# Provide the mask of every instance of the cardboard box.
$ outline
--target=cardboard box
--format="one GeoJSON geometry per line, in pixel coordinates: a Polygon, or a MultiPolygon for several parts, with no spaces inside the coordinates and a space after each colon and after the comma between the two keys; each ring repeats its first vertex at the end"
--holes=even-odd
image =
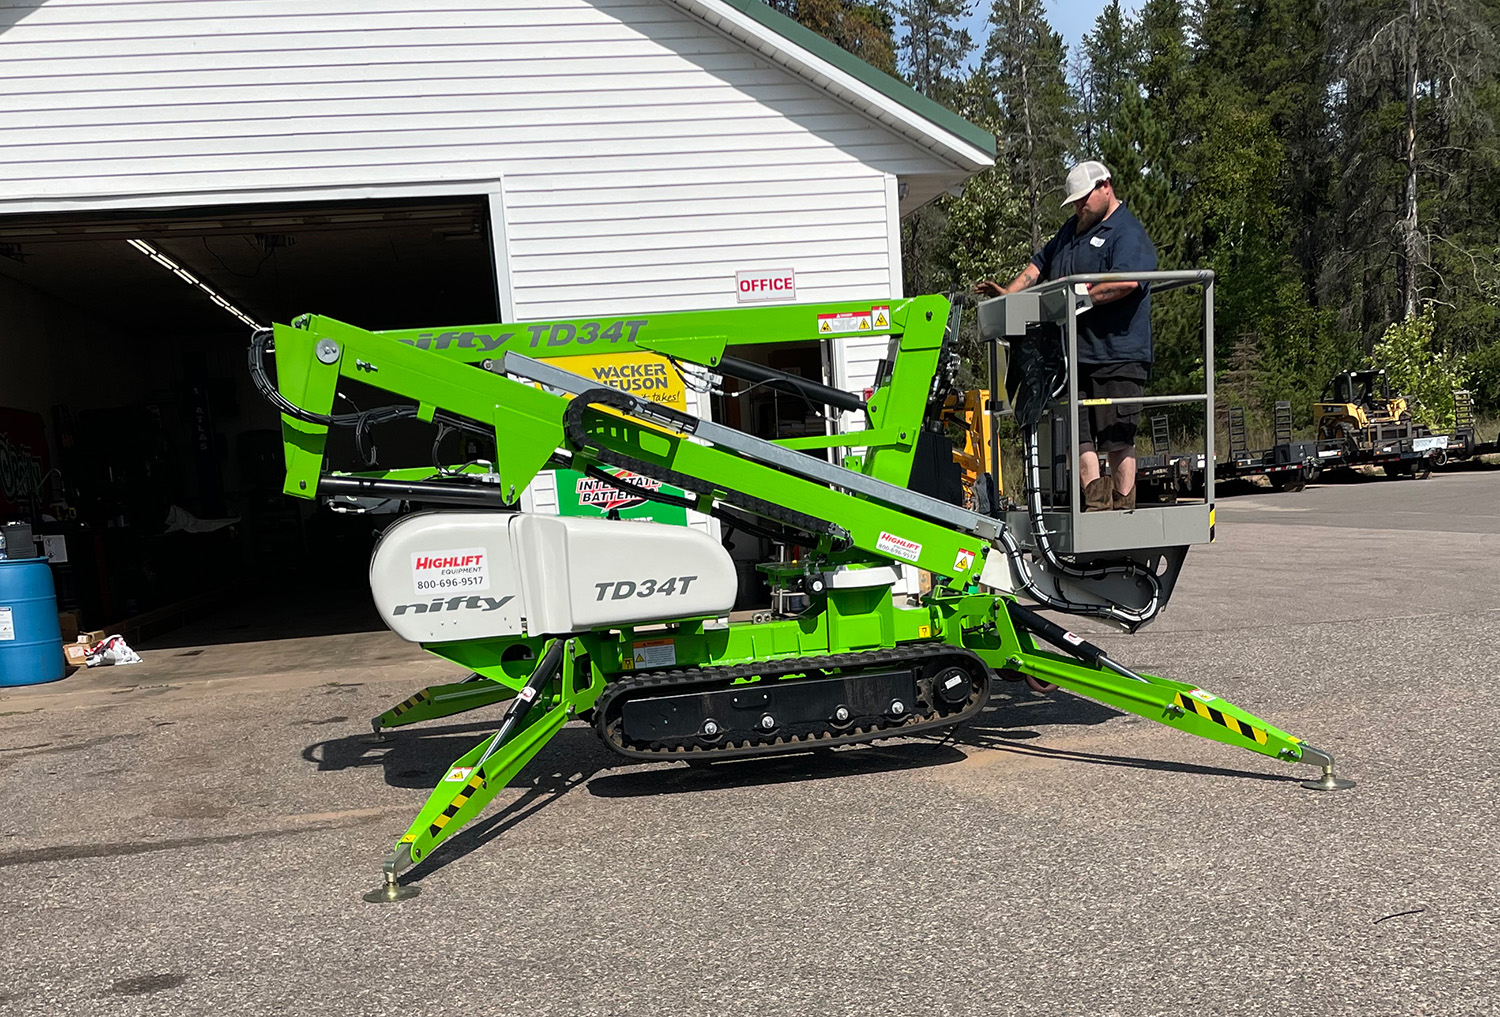
{"type": "Polygon", "coordinates": [[[88,645],[77,642],[64,644],[64,651],[66,662],[70,667],[79,668],[86,666],[88,645]]]}
{"type": "Polygon", "coordinates": [[[105,638],[108,633],[103,630],[92,630],[85,632],[80,632],[77,637],[77,641],[85,644],[91,646],[105,638]]]}
{"type": "Polygon", "coordinates": [[[62,640],[67,644],[77,640],[80,630],[80,624],[79,612],[74,610],[59,612],[58,616],[62,640]]]}

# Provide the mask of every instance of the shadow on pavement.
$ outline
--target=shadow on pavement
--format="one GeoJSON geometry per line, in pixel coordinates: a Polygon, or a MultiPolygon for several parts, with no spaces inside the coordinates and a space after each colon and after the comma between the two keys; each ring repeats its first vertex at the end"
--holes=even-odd
{"type": "MultiPolygon", "coordinates": [[[[689,766],[678,765],[604,776],[591,781],[588,792],[598,797],[617,798],[687,793],[705,790],[765,786],[844,777],[856,774],[898,771],[950,764],[966,758],[961,751],[945,745],[919,742],[889,745],[853,746],[837,749],[811,749],[768,758],[720,761],[689,766]]],[[[662,762],[677,764],[676,759],[662,762]]]]}
{"type": "MultiPolygon", "coordinates": [[[[491,721],[439,726],[396,729],[383,739],[366,732],[318,742],[303,748],[302,757],[324,771],[383,766],[385,783],[390,787],[433,789],[456,760],[497,730],[499,717],[491,721]]],[[[622,765],[626,762],[604,748],[591,728],[564,727],[507,787],[529,787],[526,775],[538,766],[548,766],[561,755],[593,774],[608,765],[622,765]]]]}
{"type": "MultiPolygon", "coordinates": [[[[1051,725],[1095,725],[1128,715],[1112,708],[1066,693],[1039,694],[1023,686],[1009,686],[996,690],[990,705],[976,718],[945,737],[942,741],[983,749],[1088,764],[1212,776],[1223,776],[1273,782],[1300,781],[1305,775],[1266,773],[1222,767],[1086,752],[1072,749],[1054,748],[1033,742],[1045,736],[1030,728],[1051,725]]],[[[1129,729],[1122,728],[1122,737],[1129,738],[1129,729]]]]}

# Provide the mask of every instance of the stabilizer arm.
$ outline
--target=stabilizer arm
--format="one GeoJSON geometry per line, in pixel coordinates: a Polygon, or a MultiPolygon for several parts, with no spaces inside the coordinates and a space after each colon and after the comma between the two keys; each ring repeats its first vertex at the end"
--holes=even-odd
{"type": "Polygon", "coordinates": [[[1289,762],[1300,762],[1323,767],[1323,779],[1306,782],[1306,786],[1330,790],[1353,785],[1333,777],[1334,758],[1243,709],[1194,685],[1135,672],[1110,659],[1101,648],[1013,601],[1005,600],[1006,611],[1017,632],[1038,637],[1066,652],[1067,656],[1025,646],[1023,639],[1005,662],[1005,666],[1078,693],[1111,706],[1201,737],[1289,762]]]}

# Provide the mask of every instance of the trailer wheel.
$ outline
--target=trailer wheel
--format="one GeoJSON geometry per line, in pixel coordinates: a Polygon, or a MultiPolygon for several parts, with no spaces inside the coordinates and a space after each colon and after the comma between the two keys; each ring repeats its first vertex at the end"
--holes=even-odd
{"type": "Polygon", "coordinates": [[[1414,479],[1421,480],[1426,480],[1430,478],[1432,471],[1432,460],[1424,458],[1415,463],[1411,470],[1411,475],[1414,479]]]}

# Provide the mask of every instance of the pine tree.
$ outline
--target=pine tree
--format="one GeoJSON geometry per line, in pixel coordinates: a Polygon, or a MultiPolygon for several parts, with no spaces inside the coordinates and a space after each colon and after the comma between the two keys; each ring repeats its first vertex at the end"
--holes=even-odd
{"type": "Polygon", "coordinates": [[[905,30],[900,38],[898,65],[909,84],[917,91],[940,102],[949,101],[963,79],[965,65],[974,47],[973,41],[967,29],[960,27],[971,12],[972,0],[897,0],[895,10],[905,30]]]}
{"type": "Polygon", "coordinates": [[[886,0],[763,0],[768,6],[838,45],[869,64],[894,76],[896,71],[893,10],[886,0]]]}
{"type": "Polygon", "coordinates": [[[1111,0],[1096,19],[1094,31],[1083,36],[1082,47],[1087,60],[1087,80],[1093,103],[1093,114],[1098,132],[1102,133],[1115,121],[1122,104],[1140,91],[1137,76],[1138,33],[1135,25],[1124,13],[1118,0],[1111,0]]]}
{"type": "Polygon", "coordinates": [[[987,23],[991,32],[983,63],[995,90],[999,108],[998,129],[1005,165],[1026,206],[1031,249],[1036,250],[1063,219],[1058,206],[1065,160],[1076,144],[1071,97],[1065,77],[1066,46],[1047,20],[1041,0],[993,0],[987,23]]]}

